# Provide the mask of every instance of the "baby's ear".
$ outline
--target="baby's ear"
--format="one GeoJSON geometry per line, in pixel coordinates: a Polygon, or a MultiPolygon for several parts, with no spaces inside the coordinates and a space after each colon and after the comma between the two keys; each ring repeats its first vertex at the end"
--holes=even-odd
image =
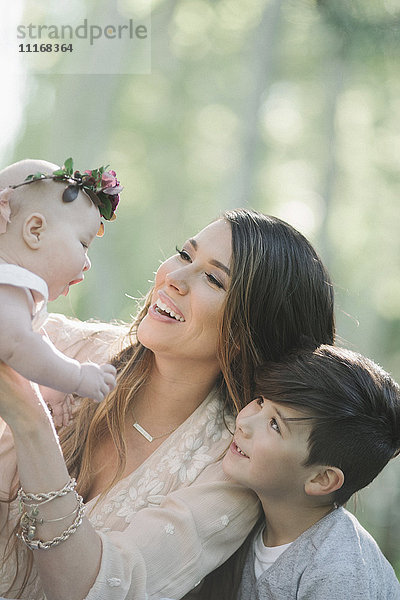
{"type": "Polygon", "coordinates": [[[42,214],[38,213],[31,213],[25,220],[23,224],[23,238],[25,242],[30,248],[34,250],[39,248],[41,241],[41,237],[43,233],[47,228],[47,223],[46,219],[42,214]]]}
{"type": "Polygon", "coordinates": [[[316,496],[328,495],[341,488],[344,482],[344,475],[342,470],[336,467],[321,466],[316,468],[312,475],[308,478],[305,484],[305,491],[307,495],[316,496]]]}

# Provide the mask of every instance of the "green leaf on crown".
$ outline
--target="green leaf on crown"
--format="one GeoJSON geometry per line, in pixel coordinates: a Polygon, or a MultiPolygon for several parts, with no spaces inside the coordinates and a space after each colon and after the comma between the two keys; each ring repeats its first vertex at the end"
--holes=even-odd
{"type": "Polygon", "coordinates": [[[66,171],[68,175],[72,175],[73,173],[73,160],[71,156],[70,158],[66,159],[65,163],[64,164],[64,171],[66,171]]]}

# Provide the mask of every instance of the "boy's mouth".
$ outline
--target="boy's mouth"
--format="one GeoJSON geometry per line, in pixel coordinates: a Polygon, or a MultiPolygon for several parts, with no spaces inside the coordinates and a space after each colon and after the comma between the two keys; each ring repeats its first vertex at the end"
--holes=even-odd
{"type": "Polygon", "coordinates": [[[249,458],[249,456],[241,450],[241,449],[233,439],[233,444],[236,451],[240,454],[247,458],[249,458]]]}

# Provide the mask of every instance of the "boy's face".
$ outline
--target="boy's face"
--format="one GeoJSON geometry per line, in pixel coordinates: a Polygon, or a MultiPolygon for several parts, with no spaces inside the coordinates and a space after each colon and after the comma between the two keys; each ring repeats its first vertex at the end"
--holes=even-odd
{"type": "Polygon", "coordinates": [[[275,496],[278,501],[293,499],[295,501],[304,496],[304,485],[313,468],[302,466],[308,456],[308,438],[310,431],[310,421],[285,421],[286,418],[304,418],[306,415],[288,406],[274,403],[262,398],[254,400],[241,411],[237,418],[234,439],[223,461],[223,468],[226,474],[245,486],[255,491],[261,499],[273,500],[275,496]]]}
{"type": "Polygon", "coordinates": [[[60,294],[67,295],[70,285],[80,282],[84,277],[84,272],[90,268],[91,264],[87,254],[89,247],[100,227],[100,213],[93,203],[84,193],[80,192],[77,198],[71,203],[62,203],[58,198],[49,200],[50,213],[46,212],[47,220],[47,228],[44,232],[44,241],[40,256],[42,263],[42,276],[48,284],[49,292],[49,300],[55,300],[60,294]]]}

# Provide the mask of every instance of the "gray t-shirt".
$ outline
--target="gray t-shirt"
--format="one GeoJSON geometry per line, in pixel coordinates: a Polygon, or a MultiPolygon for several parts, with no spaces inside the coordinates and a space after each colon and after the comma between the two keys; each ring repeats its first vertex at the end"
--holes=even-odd
{"type": "Polygon", "coordinates": [[[254,570],[254,550],[252,544],[245,564],[238,600],[400,600],[400,584],[390,564],[383,555],[375,541],[352,514],[343,508],[339,508],[326,516],[296,539],[277,559],[275,563],[256,580],[254,570]]]}

